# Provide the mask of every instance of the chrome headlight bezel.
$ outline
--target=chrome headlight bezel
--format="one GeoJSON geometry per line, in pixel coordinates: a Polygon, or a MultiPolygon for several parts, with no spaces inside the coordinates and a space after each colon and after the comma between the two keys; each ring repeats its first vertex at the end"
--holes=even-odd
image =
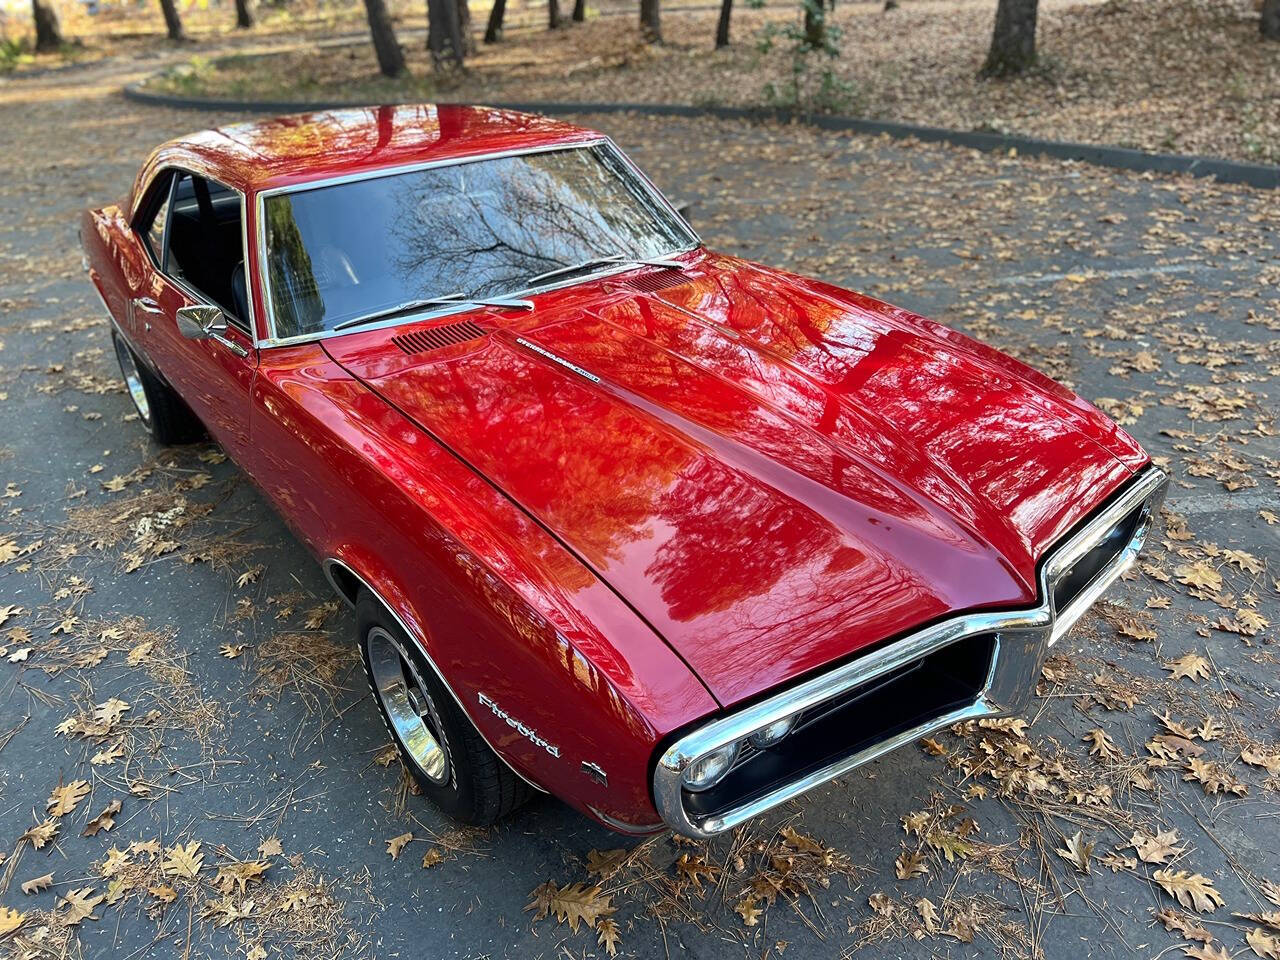
{"type": "Polygon", "coordinates": [[[685,789],[695,792],[709,790],[721,781],[731,770],[741,748],[741,741],[735,740],[702,754],[688,763],[682,774],[682,782],[685,789]]]}

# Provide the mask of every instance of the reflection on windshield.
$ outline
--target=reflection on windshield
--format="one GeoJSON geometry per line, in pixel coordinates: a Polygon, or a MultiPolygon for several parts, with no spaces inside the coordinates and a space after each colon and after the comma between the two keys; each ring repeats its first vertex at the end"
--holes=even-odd
{"type": "Polygon", "coordinates": [[[469,299],[508,295],[528,287],[535,275],[597,257],[655,258],[692,245],[694,238],[634,177],[610,148],[600,145],[465,162],[272,196],[266,199],[267,272],[276,337],[283,338],[333,329],[340,322],[412,300],[453,295],[469,299]]]}

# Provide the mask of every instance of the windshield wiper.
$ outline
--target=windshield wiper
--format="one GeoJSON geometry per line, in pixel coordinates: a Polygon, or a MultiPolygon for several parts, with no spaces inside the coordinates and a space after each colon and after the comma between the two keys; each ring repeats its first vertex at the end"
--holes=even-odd
{"type": "Polygon", "coordinates": [[[431,307],[448,306],[485,306],[515,309],[533,309],[535,304],[531,300],[512,298],[475,298],[467,297],[460,293],[407,301],[391,307],[343,321],[333,326],[331,330],[336,331],[393,317],[397,315],[431,307]]]}
{"type": "Polygon", "coordinates": [[[619,254],[606,256],[594,257],[587,260],[541,273],[529,278],[526,282],[527,286],[532,286],[540,281],[589,269],[598,266],[613,264],[646,265],[681,270],[686,269],[686,264],[679,261],[663,258],[634,258],[619,254]]]}

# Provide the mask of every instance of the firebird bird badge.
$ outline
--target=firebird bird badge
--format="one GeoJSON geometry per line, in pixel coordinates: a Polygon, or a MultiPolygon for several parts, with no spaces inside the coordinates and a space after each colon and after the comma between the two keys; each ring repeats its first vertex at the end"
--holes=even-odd
{"type": "Polygon", "coordinates": [[[478,695],[479,702],[523,736],[538,746],[546,750],[552,757],[560,758],[560,749],[543,738],[535,731],[522,722],[511,716],[494,701],[481,691],[478,695]]]}

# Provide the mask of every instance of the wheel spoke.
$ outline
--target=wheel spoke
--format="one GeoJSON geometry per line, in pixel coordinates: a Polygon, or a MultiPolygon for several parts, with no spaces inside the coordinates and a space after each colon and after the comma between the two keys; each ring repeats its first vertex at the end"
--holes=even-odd
{"type": "Polygon", "coordinates": [[[426,777],[436,783],[448,782],[450,759],[440,733],[439,717],[429,693],[424,687],[412,663],[396,641],[379,626],[370,631],[367,643],[374,690],[380,701],[398,743],[426,777]]]}

